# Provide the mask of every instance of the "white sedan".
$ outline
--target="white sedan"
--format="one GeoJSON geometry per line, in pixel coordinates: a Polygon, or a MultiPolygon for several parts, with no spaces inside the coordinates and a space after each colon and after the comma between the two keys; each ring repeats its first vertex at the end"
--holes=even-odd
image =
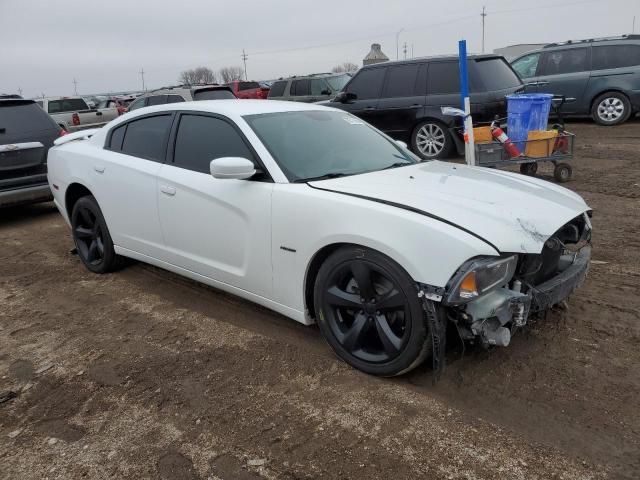
{"type": "Polygon", "coordinates": [[[80,259],[90,271],[101,274],[119,268],[123,256],[137,259],[241,296],[307,325],[316,321],[329,344],[344,361],[370,374],[389,376],[405,373],[430,356],[438,369],[443,356],[447,324],[456,328],[461,338],[487,345],[508,345],[514,329],[525,324],[530,316],[563,302],[585,277],[590,260],[591,211],[579,195],[546,181],[496,170],[435,161],[421,162],[403,146],[349,113],[321,106],[275,101],[227,100],[171,104],[135,110],[96,130],[80,132],[60,138],[49,152],[49,180],[57,207],[70,226],[80,259]]]}

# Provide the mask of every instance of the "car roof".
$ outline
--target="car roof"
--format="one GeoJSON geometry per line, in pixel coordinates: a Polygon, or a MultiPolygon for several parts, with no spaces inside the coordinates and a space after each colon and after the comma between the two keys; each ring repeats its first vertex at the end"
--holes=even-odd
{"type": "MultiPolygon", "coordinates": [[[[422,57],[412,59],[392,61],[387,61],[363,66],[362,69],[378,68],[393,65],[398,65],[419,63],[423,63],[431,61],[439,61],[443,60],[450,61],[458,61],[459,59],[458,55],[450,54],[446,55],[442,55],[422,57]]],[[[503,58],[503,55],[491,54],[471,54],[466,57],[470,60],[480,59],[503,58]]]]}
{"type": "Polygon", "coordinates": [[[134,110],[133,114],[139,112],[144,115],[149,113],[158,112],[180,110],[190,110],[216,113],[230,117],[272,113],[290,112],[297,111],[338,110],[319,105],[296,102],[269,100],[235,99],[227,99],[223,100],[209,100],[174,103],[142,108],[134,110]]]}

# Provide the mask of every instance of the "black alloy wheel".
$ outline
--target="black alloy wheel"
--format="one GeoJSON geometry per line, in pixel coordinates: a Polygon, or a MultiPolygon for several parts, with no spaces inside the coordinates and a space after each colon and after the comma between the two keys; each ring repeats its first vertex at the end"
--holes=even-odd
{"type": "Polygon", "coordinates": [[[74,206],[71,217],[72,233],[78,255],[85,266],[94,273],[105,273],[115,270],[121,266],[123,260],[115,253],[112,240],[100,209],[94,197],[87,196],[79,199],[74,206]]]}
{"type": "Polygon", "coordinates": [[[420,363],[430,351],[430,342],[425,318],[415,284],[404,270],[389,258],[375,251],[359,248],[345,248],[337,251],[322,266],[318,275],[315,294],[318,323],[326,339],[340,357],[353,366],[369,373],[384,376],[392,376],[406,372],[420,363]]]}

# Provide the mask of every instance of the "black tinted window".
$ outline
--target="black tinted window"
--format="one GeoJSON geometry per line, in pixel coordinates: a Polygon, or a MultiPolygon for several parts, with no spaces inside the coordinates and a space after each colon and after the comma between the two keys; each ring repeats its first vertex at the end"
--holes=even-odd
{"type": "MultiPolygon", "coordinates": [[[[6,135],[21,134],[34,131],[59,129],[50,117],[36,103],[28,102],[0,102],[0,129],[4,129],[6,135]]],[[[4,143],[2,140],[4,134],[0,134],[0,143],[4,143]]]]}
{"type": "Polygon", "coordinates": [[[270,91],[269,92],[268,97],[280,97],[284,95],[285,88],[287,83],[287,81],[278,81],[271,85],[270,91]]]}
{"type": "Polygon", "coordinates": [[[218,118],[196,115],[182,115],[177,132],[174,155],[174,162],[176,166],[199,172],[209,173],[211,160],[223,157],[240,157],[249,159],[253,161],[253,155],[235,128],[227,122],[218,118]]]}
{"type": "Polygon", "coordinates": [[[347,92],[355,94],[359,100],[378,98],[381,92],[385,74],[387,68],[373,68],[369,69],[364,69],[357,73],[350,83],[346,87],[347,92]]]}
{"type": "Polygon", "coordinates": [[[459,93],[460,91],[459,66],[457,62],[433,62],[428,65],[427,84],[428,94],[442,94],[459,93]]]}
{"type": "Polygon", "coordinates": [[[311,94],[310,85],[310,79],[303,79],[301,80],[297,80],[293,81],[291,86],[290,93],[293,96],[307,96],[311,94]]]}
{"type": "Polygon", "coordinates": [[[171,115],[159,115],[129,122],[126,131],[122,148],[122,153],[157,161],[161,162],[164,160],[166,145],[166,139],[171,120],[171,115]]]}
{"type": "Polygon", "coordinates": [[[176,103],[185,102],[184,98],[182,96],[175,94],[170,94],[172,95],[167,95],[167,100],[166,98],[167,103],[176,103]]]}
{"type": "Polygon", "coordinates": [[[49,101],[48,108],[48,112],[51,113],[67,112],[71,111],[75,112],[89,109],[87,105],[83,99],[78,98],[76,99],[69,99],[53,100],[49,101]]]}
{"type": "Polygon", "coordinates": [[[401,97],[412,96],[415,94],[417,75],[418,77],[419,64],[411,64],[409,65],[401,65],[388,68],[385,90],[383,96],[388,98],[395,97],[401,97]]]}
{"type": "Polygon", "coordinates": [[[155,95],[147,98],[147,106],[162,105],[167,103],[167,95],[155,95]]]}
{"type": "Polygon", "coordinates": [[[636,45],[611,45],[603,46],[593,47],[592,51],[593,57],[593,70],[598,70],[618,68],[633,66],[640,66],[640,46],[636,45]]]}
{"type": "Polygon", "coordinates": [[[245,90],[261,88],[257,82],[239,82],[238,86],[238,90],[245,90]]]}
{"type": "Polygon", "coordinates": [[[480,59],[475,61],[474,70],[470,75],[473,81],[471,83],[476,85],[483,85],[486,91],[493,91],[506,89],[521,85],[522,83],[519,77],[507,63],[503,58],[491,58],[489,59],[480,59]],[[477,78],[480,82],[475,81],[477,78]]]}
{"type": "Polygon", "coordinates": [[[127,125],[123,125],[114,129],[111,134],[111,137],[109,147],[112,150],[117,151],[121,151],[124,137],[127,125]]]}
{"type": "Polygon", "coordinates": [[[233,99],[237,98],[230,90],[226,89],[203,89],[197,91],[193,93],[193,100],[197,101],[206,100],[212,100],[233,99]]]}
{"type": "Polygon", "coordinates": [[[547,52],[543,52],[540,59],[539,71],[539,75],[549,75],[564,74],[580,72],[587,70],[587,58],[588,52],[587,48],[576,48],[547,52]]]}

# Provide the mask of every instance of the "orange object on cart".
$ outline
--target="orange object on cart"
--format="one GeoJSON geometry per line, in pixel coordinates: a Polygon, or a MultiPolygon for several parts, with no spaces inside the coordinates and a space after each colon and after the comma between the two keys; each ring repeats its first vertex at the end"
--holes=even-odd
{"type": "Polygon", "coordinates": [[[474,138],[474,142],[480,144],[492,143],[494,140],[492,135],[490,126],[485,126],[481,127],[475,127],[473,130],[474,138]]]}
{"type": "Polygon", "coordinates": [[[525,152],[525,156],[535,158],[548,157],[552,155],[554,151],[554,148],[558,134],[558,130],[534,130],[528,132],[528,135],[525,152]]]}

